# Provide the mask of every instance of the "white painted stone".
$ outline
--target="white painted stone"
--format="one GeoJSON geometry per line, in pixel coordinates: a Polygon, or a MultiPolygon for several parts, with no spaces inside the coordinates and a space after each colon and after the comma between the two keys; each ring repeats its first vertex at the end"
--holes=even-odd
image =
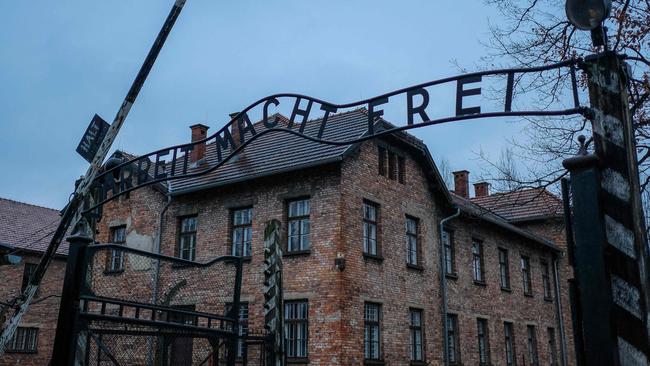
{"type": "Polygon", "coordinates": [[[603,189],[625,202],[630,202],[630,185],[626,178],[616,171],[608,168],[603,170],[602,174],[602,178],[601,185],[603,189]]]}
{"type": "Polygon", "coordinates": [[[616,275],[612,275],[612,290],[614,302],[619,306],[638,318],[642,320],[643,315],[641,311],[640,298],[640,294],[638,289],[616,275]]]}
{"type": "Polygon", "coordinates": [[[633,259],[636,259],[636,255],[634,245],[635,240],[633,232],[614,219],[607,215],[605,215],[605,223],[606,235],[608,243],[612,245],[633,259]]]}
{"type": "Polygon", "coordinates": [[[618,338],[619,358],[621,366],[648,366],[647,357],[640,351],[623,339],[619,337],[618,338]]]}
{"type": "Polygon", "coordinates": [[[595,114],[593,124],[594,132],[611,142],[621,147],[624,147],[623,125],[619,119],[609,115],[605,115],[600,109],[592,108],[595,114]]]}
{"type": "Polygon", "coordinates": [[[592,70],[592,76],[589,80],[602,88],[616,94],[620,94],[619,85],[619,80],[618,73],[603,69],[598,69],[597,65],[592,66],[597,70],[592,70]],[[610,78],[606,78],[606,72],[610,78]]]}

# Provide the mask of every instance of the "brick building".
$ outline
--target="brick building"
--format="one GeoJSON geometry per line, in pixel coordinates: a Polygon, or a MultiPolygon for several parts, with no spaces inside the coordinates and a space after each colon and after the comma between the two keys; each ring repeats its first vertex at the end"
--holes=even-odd
{"type": "MultiPolygon", "coordinates": [[[[476,187],[479,197],[469,198],[469,172],[456,172],[454,192],[448,191],[424,143],[404,132],[349,146],[332,146],[315,143],[288,134],[270,133],[259,138],[222,167],[210,174],[139,190],[105,205],[97,236],[98,242],[111,242],[203,262],[217,256],[234,254],[246,257],[242,295],[246,328],[252,331],[263,329],[263,233],[265,221],[276,219],[282,221],[284,244],[284,292],[288,359],[291,363],[317,365],[442,365],[445,345],[452,365],[561,365],[565,356],[572,366],[572,355],[562,355],[571,337],[565,291],[567,274],[563,260],[563,240],[556,213],[537,218],[539,209],[526,202],[506,208],[483,184],[476,187]],[[516,212],[524,205],[523,219],[507,216],[516,212]]],[[[324,137],[361,136],[367,127],[367,115],[363,109],[331,116],[324,137]]],[[[197,147],[190,156],[191,168],[216,160],[215,145],[197,147]]],[[[121,259],[106,258],[105,263],[114,278],[127,275],[129,264],[121,259]]],[[[179,297],[170,299],[170,304],[201,310],[212,305],[179,297]]],[[[206,137],[208,126],[192,125],[192,141],[206,137]]],[[[320,127],[318,120],[306,123],[307,134],[320,127]]],[[[389,124],[378,119],[376,130],[389,124]]]]}
{"type": "MultiPolygon", "coordinates": [[[[0,256],[9,254],[21,257],[19,264],[0,264],[0,303],[0,325],[4,323],[14,312],[7,305],[13,304],[26,285],[31,273],[35,268],[48,244],[60,218],[57,210],[42,207],[0,198],[0,256]]],[[[62,243],[48,270],[30,308],[22,320],[13,339],[9,344],[4,355],[0,360],[0,365],[47,365],[51,355],[56,327],[61,292],[65,270],[67,245],[62,243]]]]}

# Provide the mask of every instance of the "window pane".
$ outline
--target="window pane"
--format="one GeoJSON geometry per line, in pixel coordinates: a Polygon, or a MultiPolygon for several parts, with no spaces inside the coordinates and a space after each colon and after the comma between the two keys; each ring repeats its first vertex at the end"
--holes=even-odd
{"type": "Polygon", "coordinates": [[[287,352],[287,356],[291,358],[302,358],[307,357],[308,337],[308,307],[306,301],[293,301],[285,303],[285,333],[287,352]]]}
{"type": "Polygon", "coordinates": [[[380,358],[380,306],[377,304],[365,303],[364,308],[364,316],[365,322],[364,329],[364,354],[366,359],[371,359],[376,360],[380,358]]]}
{"type": "Polygon", "coordinates": [[[364,204],[364,218],[371,221],[376,221],[376,210],[375,206],[365,203],[364,204]]]}

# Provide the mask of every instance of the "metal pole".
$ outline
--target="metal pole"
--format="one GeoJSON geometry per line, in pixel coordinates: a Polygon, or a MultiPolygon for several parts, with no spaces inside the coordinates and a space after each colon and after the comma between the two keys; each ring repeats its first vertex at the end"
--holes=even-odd
{"type": "Polygon", "coordinates": [[[626,66],[614,52],[607,52],[585,58],[583,69],[587,72],[595,155],[586,155],[586,148],[581,146],[581,155],[564,161],[564,165],[571,173],[575,243],[573,249],[575,281],[572,287],[572,310],[574,314],[574,332],[576,340],[576,357],[583,365],[647,365],[650,352],[647,305],[650,294],[647,268],[648,252],[641,202],[635,139],[628,103],[626,66]]]}
{"type": "Polygon", "coordinates": [[[448,339],[447,335],[448,329],[447,319],[448,315],[448,305],[446,280],[446,274],[445,253],[443,240],[444,226],[448,221],[458,217],[461,213],[460,208],[457,208],[455,213],[441,220],[439,224],[440,258],[440,283],[442,299],[442,319],[443,333],[442,337],[443,343],[443,365],[447,366],[449,364],[448,357],[448,339]]]}
{"type": "Polygon", "coordinates": [[[241,288],[243,273],[243,260],[240,256],[234,263],[236,267],[235,284],[233,298],[233,302],[231,310],[232,316],[235,320],[233,327],[237,335],[238,336],[228,341],[228,349],[227,366],[234,366],[236,361],[239,341],[240,340],[239,333],[239,316],[240,308],[241,288]]]}
{"type": "Polygon", "coordinates": [[[100,170],[101,166],[141,89],[156,59],[184,5],[186,0],[176,0],[157,37],[118,111],[87,172],[76,189],[71,200],[65,208],[60,222],[54,235],[51,240],[49,245],[17,304],[18,308],[13,316],[3,330],[0,336],[0,358],[4,353],[6,345],[12,338],[19,323],[26,312],[53,257],[70,226],[74,226],[79,219],[75,218],[84,198],[88,196],[94,179],[100,170]]]}
{"type": "Polygon", "coordinates": [[[86,248],[94,240],[84,233],[79,233],[67,238],[70,243],[61,299],[51,363],[53,365],[73,365],[76,358],[78,335],[80,328],[80,324],[78,324],[79,308],[80,304],[78,300],[83,286],[86,279],[86,248]]]}

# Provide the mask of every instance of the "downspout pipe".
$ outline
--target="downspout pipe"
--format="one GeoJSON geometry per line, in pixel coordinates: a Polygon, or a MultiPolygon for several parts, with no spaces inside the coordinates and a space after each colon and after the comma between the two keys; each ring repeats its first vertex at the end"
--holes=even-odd
{"type": "Polygon", "coordinates": [[[447,351],[448,347],[448,340],[447,335],[448,331],[447,322],[447,311],[448,313],[447,298],[446,273],[445,266],[445,256],[443,238],[445,224],[449,221],[459,216],[461,212],[460,208],[456,207],[456,212],[453,214],[441,220],[439,224],[439,243],[440,271],[439,275],[440,277],[440,288],[442,299],[442,319],[443,331],[442,335],[443,341],[443,362],[444,366],[448,366],[449,363],[447,351]]]}
{"type": "MultiPolygon", "coordinates": [[[[154,247],[154,252],[161,255],[161,245],[162,241],[163,233],[164,218],[167,211],[172,202],[172,196],[167,194],[167,202],[160,213],[158,231],[156,241],[154,247]]],[[[152,304],[156,303],[158,299],[158,280],[160,269],[160,260],[156,260],[156,266],[153,278],[152,300],[152,304]]]]}
{"type": "MultiPolygon", "coordinates": [[[[167,202],[161,211],[159,217],[159,223],[157,236],[154,245],[153,252],[157,254],[161,254],[161,246],[163,234],[163,230],[164,218],[167,211],[172,202],[172,196],[168,194],[167,197],[167,202]]],[[[160,270],[160,259],[156,260],[156,265],[152,279],[152,292],[151,303],[154,305],[158,302],[158,282],[160,270]]],[[[149,350],[147,358],[147,365],[153,365],[154,359],[153,338],[149,337],[149,350]]]]}

